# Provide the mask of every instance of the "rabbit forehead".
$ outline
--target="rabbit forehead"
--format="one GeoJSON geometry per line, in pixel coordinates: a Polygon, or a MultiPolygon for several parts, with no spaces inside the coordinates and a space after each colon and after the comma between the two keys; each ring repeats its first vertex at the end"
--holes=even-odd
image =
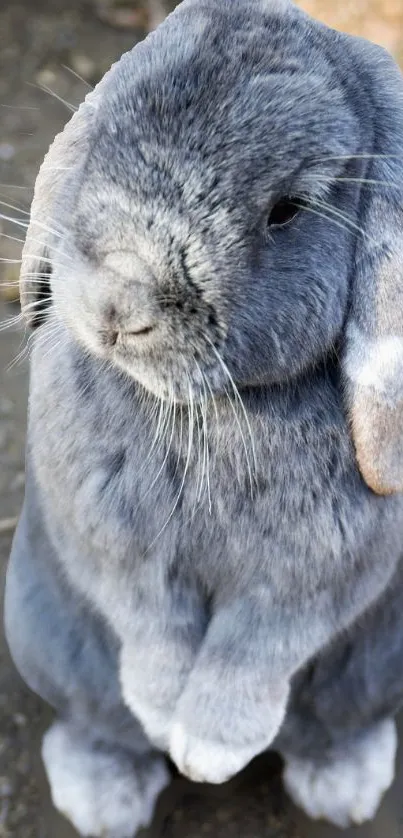
{"type": "Polygon", "coordinates": [[[222,66],[216,70],[207,62],[198,67],[193,65],[188,68],[179,62],[176,66],[165,70],[163,78],[158,73],[131,87],[128,96],[126,79],[122,76],[122,86],[116,88],[117,97],[113,103],[107,102],[92,138],[102,147],[105,142],[111,142],[117,150],[121,144],[126,147],[129,154],[133,143],[141,143],[140,152],[149,152],[153,143],[157,154],[163,155],[167,148],[183,148],[186,152],[223,149],[225,156],[241,142],[251,148],[259,142],[262,152],[269,147],[271,136],[281,141],[281,149],[304,136],[305,150],[309,155],[309,144],[335,137],[342,139],[356,121],[345,101],[343,93],[333,79],[301,65],[298,72],[281,71],[277,66],[272,73],[268,60],[265,67],[251,66],[246,77],[233,76],[222,66]]]}
{"type": "Polygon", "coordinates": [[[199,112],[210,98],[217,104],[227,103],[245,91],[245,101],[251,97],[247,87],[257,78],[262,82],[270,76],[281,76],[284,84],[289,76],[299,77],[301,88],[307,77],[315,77],[324,89],[338,87],[337,68],[327,60],[324,43],[330,32],[304,15],[280,15],[275,4],[276,14],[263,14],[259,9],[274,9],[271,0],[264,0],[260,3],[231,0],[232,6],[225,2],[204,2],[197,6],[193,0],[185,0],[158,29],[137,45],[117,63],[106,87],[100,112],[108,123],[121,122],[125,115],[137,118],[140,111],[151,104],[156,116],[161,115],[175,101],[183,114],[184,106],[199,112]]]}
{"type": "Polygon", "coordinates": [[[174,28],[173,44],[168,32],[166,38],[153,42],[137,62],[134,51],[117,69],[108,93],[104,96],[93,135],[86,177],[93,184],[97,174],[127,186],[143,201],[155,189],[161,191],[161,180],[174,180],[179,188],[192,193],[195,177],[209,189],[212,173],[228,186],[228,194],[234,195],[234,176],[239,188],[251,186],[254,182],[267,192],[272,177],[287,177],[309,156],[355,153],[359,131],[356,118],[346,103],[343,90],[326,62],[310,64],[300,52],[300,35],[291,33],[289,49],[277,43],[277,33],[265,35],[260,46],[256,39],[240,61],[234,57],[234,46],[224,55],[220,43],[210,50],[207,45],[215,40],[215,27],[211,27],[183,52],[174,48],[178,37],[174,28]]]}
{"type": "MultiPolygon", "coordinates": [[[[80,199],[76,206],[94,223],[99,210],[109,219],[111,205],[130,210],[126,217],[133,220],[139,210],[143,218],[154,218],[166,209],[170,214],[183,215],[190,220],[203,216],[208,207],[210,222],[229,210],[234,221],[240,212],[244,223],[250,225],[245,209],[254,217],[257,212],[263,212],[271,199],[297,187],[296,180],[301,165],[310,158],[318,158],[317,169],[322,157],[343,155],[356,150],[356,132],[347,120],[329,118],[330,108],[323,114],[311,108],[308,86],[302,92],[305,104],[300,99],[293,116],[278,112],[274,95],[269,101],[256,99],[247,112],[242,113],[242,105],[235,103],[224,118],[207,105],[206,119],[194,133],[195,126],[172,118],[173,128],[167,115],[159,127],[151,127],[145,114],[140,116],[135,127],[118,139],[105,130],[95,140],[80,186],[80,199]]],[[[313,188],[314,174],[304,166],[310,187],[313,188]]],[[[289,97],[296,96],[294,84],[289,97]]],[[[119,222],[124,226],[123,216],[119,222]]]]}
{"type": "Polygon", "coordinates": [[[318,142],[336,134],[344,139],[346,124],[351,119],[337,64],[328,60],[326,42],[330,32],[298,11],[282,14],[279,5],[268,0],[203,0],[185,0],[165,22],[143,42],[139,44],[117,64],[100,104],[96,128],[103,156],[107,142],[116,149],[120,144],[127,155],[133,142],[153,143],[160,154],[166,146],[181,146],[190,153],[195,149],[223,149],[223,162],[239,143],[269,148],[271,136],[284,146],[284,133],[288,147],[303,137],[307,154],[310,142],[318,142]]]}

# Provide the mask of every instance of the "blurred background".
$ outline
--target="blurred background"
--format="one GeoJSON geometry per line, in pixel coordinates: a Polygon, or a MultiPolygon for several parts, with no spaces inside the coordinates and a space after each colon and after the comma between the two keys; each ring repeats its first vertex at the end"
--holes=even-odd
{"type": "MultiPolygon", "coordinates": [[[[18,318],[18,278],[21,249],[36,173],[50,143],[88,91],[118,57],[157,24],[176,5],[174,0],[0,0],[0,582],[3,578],[12,535],[24,492],[24,446],[27,396],[27,354],[24,350],[24,333],[18,318]]],[[[156,838],[289,838],[340,838],[341,833],[330,827],[309,822],[290,805],[282,790],[277,759],[269,755],[258,760],[232,784],[218,789],[199,788],[177,778],[169,792],[163,796],[151,833],[156,838]]],[[[49,722],[49,710],[22,684],[11,663],[0,628],[0,838],[74,838],[74,832],[52,809],[39,757],[39,741],[43,729],[49,722]]],[[[403,0],[300,0],[305,10],[332,26],[354,34],[362,35],[387,47],[403,65],[403,0]]],[[[342,834],[356,838],[403,838],[403,803],[399,791],[403,786],[402,755],[397,780],[374,823],[342,834]]]]}

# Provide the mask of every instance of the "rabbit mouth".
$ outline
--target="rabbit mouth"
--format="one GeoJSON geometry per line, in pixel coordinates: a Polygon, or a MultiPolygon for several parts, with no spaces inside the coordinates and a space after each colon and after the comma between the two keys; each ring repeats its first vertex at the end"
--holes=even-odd
{"type": "Polygon", "coordinates": [[[157,327],[152,323],[132,330],[122,330],[114,328],[106,329],[102,329],[98,331],[98,337],[101,344],[106,350],[112,349],[116,352],[125,352],[129,351],[133,348],[139,350],[147,349],[152,346],[155,339],[155,332],[157,327]]]}
{"type": "Polygon", "coordinates": [[[231,376],[223,358],[224,340],[216,335],[189,334],[184,330],[177,330],[176,334],[164,324],[152,322],[144,323],[134,330],[128,329],[105,328],[105,324],[95,327],[92,321],[82,316],[78,318],[61,317],[70,333],[83,349],[121,371],[161,400],[180,404],[201,403],[211,396],[231,388],[231,376]]]}
{"type": "Polygon", "coordinates": [[[169,346],[162,338],[159,343],[155,333],[158,327],[149,327],[136,334],[125,333],[112,338],[109,334],[106,339],[100,337],[98,354],[143,386],[146,390],[162,400],[180,404],[203,403],[206,399],[231,388],[231,376],[221,355],[222,347],[208,338],[204,342],[204,346],[188,346],[169,346]]]}
{"type": "Polygon", "coordinates": [[[202,403],[211,397],[225,389],[225,382],[223,372],[214,356],[202,361],[197,359],[193,356],[175,352],[166,354],[164,358],[133,358],[129,351],[116,349],[114,353],[114,363],[128,375],[143,386],[146,390],[164,401],[173,402],[180,404],[202,403]]]}

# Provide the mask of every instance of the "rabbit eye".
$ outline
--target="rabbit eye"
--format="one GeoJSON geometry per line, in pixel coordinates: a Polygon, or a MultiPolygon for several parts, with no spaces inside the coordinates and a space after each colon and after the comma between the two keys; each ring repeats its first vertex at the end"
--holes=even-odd
{"type": "Polygon", "coordinates": [[[300,210],[300,201],[296,198],[291,197],[289,198],[283,198],[274,205],[269,215],[267,223],[268,227],[277,226],[283,226],[293,220],[300,210]]]}

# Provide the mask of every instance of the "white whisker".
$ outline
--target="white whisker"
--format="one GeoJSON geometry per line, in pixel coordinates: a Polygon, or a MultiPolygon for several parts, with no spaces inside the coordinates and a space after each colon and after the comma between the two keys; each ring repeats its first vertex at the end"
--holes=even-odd
{"type": "Polygon", "coordinates": [[[0,188],[27,190],[33,191],[34,187],[32,186],[26,186],[7,183],[0,183],[0,188]]]}
{"type": "Polygon", "coordinates": [[[54,98],[65,106],[70,112],[75,113],[78,109],[46,85],[39,85],[31,82],[27,82],[28,85],[37,89],[38,89],[54,98]]]}
{"type": "Polygon", "coordinates": [[[30,211],[24,209],[15,205],[0,199],[0,205],[4,206],[17,212],[21,212],[23,215],[30,216],[30,211]]]}
{"type": "Polygon", "coordinates": [[[60,231],[52,228],[48,225],[42,222],[37,219],[32,219],[30,223],[32,228],[36,226],[40,228],[40,230],[48,233],[57,238],[62,238],[66,235],[66,231],[60,231]]]}
{"type": "Polygon", "coordinates": [[[30,310],[41,305],[42,305],[47,302],[52,302],[53,299],[52,296],[43,297],[41,296],[40,298],[32,302],[25,304],[22,308],[22,312],[24,313],[25,311],[30,310]]]}
{"type": "Polygon", "coordinates": [[[301,204],[300,209],[305,212],[309,212],[337,226],[341,229],[345,230],[353,235],[355,233],[345,225],[338,221],[334,218],[330,217],[323,212],[314,209],[313,207],[306,204],[301,204]]]}
{"type": "Polygon", "coordinates": [[[196,420],[197,430],[197,439],[198,443],[197,454],[197,469],[198,473],[196,491],[196,503],[200,499],[203,481],[203,476],[204,476],[202,468],[203,465],[201,453],[202,448],[201,441],[202,436],[201,433],[201,416],[199,416],[199,404],[195,401],[193,391],[191,386],[190,379],[188,379],[189,383],[188,385],[192,400],[192,403],[194,407],[194,416],[193,421],[196,420]]]}
{"type": "Polygon", "coordinates": [[[321,181],[330,185],[334,182],[358,183],[368,185],[372,185],[385,186],[391,188],[399,189],[401,188],[399,184],[394,183],[387,181],[368,178],[350,177],[335,177],[329,176],[329,178],[319,176],[319,177],[311,179],[314,181],[321,181]]]}
{"type": "Polygon", "coordinates": [[[11,216],[8,216],[2,213],[0,213],[0,219],[14,223],[18,226],[25,228],[23,229],[28,229],[29,224],[26,222],[11,216]]]}
{"type": "Polygon", "coordinates": [[[154,451],[158,444],[161,444],[161,430],[166,418],[166,413],[164,416],[165,408],[165,404],[164,400],[155,398],[152,414],[150,418],[150,426],[154,423],[155,419],[158,413],[157,423],[152,443],[145,459],[139,471],[139,476],[143,473],[147,464],[148,464],[154,451]]]}
{"type": "Polygon", "coordinates": [[[154,437],[150,450],[145,461],[145,464],[148,463],[149,459],[157,444],[161,442],[164,434],[163,431],[166,421],[165,403],[163,399],[159,399],[156,403],[158,405],[159,400],[159,410],[158,415],[157,424],[154,437]]]}
{"type": "Polygon", "coordinates": [[[366,238],[376,245],[376,241],[369,235],[358,225],[354,222],[347,216],[328,203],[316,199],[312,202],[316,206],[321,207],[329,212],[345,221],[351,228],[356,230],[365,238],[366,238]]]}
{"type": "Polygon", "coordinates": [[[172,398],[169,403],[169,411],[168,415],[170,420],[172,417],[171,430],[171,434],[169,440],[168,446],[162,463],[154,479],[143,496],[141,498],[136,508],[137,510],[141,504],[142,504],[154,487],[164,469],[169,456],[174,435],[175,425],[175,419],[176,403],[174,399],[172,398]]]}
{"type": "Polygon", "coordinates": [[[0,107],[5,109],[16,110],[39,110],[39,108],[34,106],[28,106],[12,105],[1,103],[0,102],[0,107]]]}
{"type": "Polygon", "coordinates": [[[46,343],[42,343],[42,346],[46,346],[48,350],[42,357],[44,358],[42,359],[47,359],[56,348],[57,346],[57,337],[60,332],[55,332],[49,336],[50,338],[46,343]]]}
{"type": "Polygon", "coordinates": [[[14,217],[0,214],[0,217],[11,222],[16,223],[27,228],[31,222],[33,226],[37,226],[55,236],[60,237],[66,235],[66,231],[53,228],[38,219],[30,219],[31,212],[15,205],[0,199],[0,205],[16,212],[19,212],[23,215],[27,216],[27,220],[17,219],[14,217]]]}
{"type": "Polygon", "coordinates": [[[312,159],[315,161],[321,162],[324,161],[339,160],[372,159],[402,159],[403,155],[387,154],[377,154],[369,153],[363,152],[365,153],[353,154],[349,154],[341,155],[318,157],[312,159]]]}
{"type": "MultiPolygon", "coordinates": [[[[47,249],[50,252],[54,251],[55,254],[58,255],[62,254],[64,256],[70,261],[72,261],[62,249],[62,251],[55,245],[51,245],[35,238],[30,237],[30,241],[31,241],[40,245],[47,249]]],[[[4,233],[0,233],[0,236],[9,240],[15,241],[19,243],[24,244],[25,240],[18,237],[14,236],[4,233]]],[[[45,261],[45,258],[40,258],[40,261],[45,261]]]]}
{"type": "MultiPolygon", "coordinates": [[[[175,502],[169,515],[164,524],[147,548],[146,553],[149,552],[165,530],[172,518],[176,510],[180,500],[185,482],[190,462],[192,445],[190,430],[189,427],[188,445],[187,456],[184,471],[175,502]]],[[[173,425],[175,421],[175,416],[174,414],[173,425]]]]}
{"type": "Polygon", "coordinates": [[[91,84],[75,71],[73,69],[66,65],[62,64],[62,66],[66,71],[70,73],[79,80],[83,83],[91,90],[95,89],[94,88],[91,84]]]}
{"type": "MultiPolygon", "coordinates": [[[[206,425],[206,413],[202,395],[201,403],[195,402],[195,410],[198,435],[198,457],[199,475],[196,492],[196,501],[201,500],[204,479],[206,474],[206,485],[208,489],[209,477],[207,470],[209,457],[206,425]],[[202,442],[203,437],[203,455],[201,458],[202,442]],[[199,414],[200,407],[200,416],[199,414]]],[[[204,399],[205,397],[205,387],[202,370],[194,358],[194,363],[199,373],[201,383],[204,389],[204,399]]],[[[193,392],[190,383],[188,385],[193,398],[193,392]]],[[[189,377],[188,382],[190,382],[189,377]]]]}
{"type": "Polygon", "coordinates": [[[220,430],[219,415],[215,396],[207,376],[203,376],[203,374],[200,370],[205,383],[209,391],[210,395],[213,405],[215,413],[217,430],[217,438],[219,438],[220,430]]]}
{"type": "MultiPolygon", "coordinates": [[[[228,368],[218,351],[211,340],[208,337],[207,339],[212,348],[215,355],[231,385],[235,398],[242,411],[247,427],[252,450],[253,468],[256,474],[257,464],[256,454],[252,430],[248,415],[244,404],[238,389],[228,368]]],[[[254,484],[252,476],[252,470],[249,458],[248,449],[239,418],[231,397],[226,390],[227,396],[236,420],[244,447],[248,470],[251,489],[252,496],[254,484]]]]}
{"type": "Polygon", "coordinates": [[[29,285],[34,284],[38,281],[38,284],[42,284],[42,279],[49,279],[49,272],[25,272],[24,275],[24,280],[29,280],[29,285]]]}
{"type": "Polygon", "coordinates": [[[15,315],[3,321],[0,321],[0,332],[1,332],[14,327],[23,321],[23,317],[21,313],[17,314],[19,315],[15,315]]]}
{"type": "MultiPolygon", "coordinates": [[[[24,259],[28,258],[33,259],[38,259],[41,263],[45,263],[53,265],[55,261],[54,257],[52,258],[46,257],[41,255],[28,253],[24,253],[24,259]]],[[[64,252],[56,251],[58,256],[62,255],[63,257],[66,255],[64,252]]],[[[63,267],[69,267],[62,262],[58,263],[63,267]]],[[[66,257],[69,262],[73,261],[68,257],[66,257]]],[[[21,258],[20,260],[15,261],[22,262],[21,258]]]]}
{"type": "MultiPolygon", "coordinates": [[[[191,381],[188,372],[186,372],[188,391],[188,442],[190,453],[193,449],[195,416],[195,411],[197,413],[191,381]]],[[[197,419],[199,447],[198,450],[197,466],[199,467],[200,463],[200,443],[198,417],[197,419]]],[[[194,507],[191,518],[195,513],[197,504],[198,492],[198,485],[196,490],[194,507]]]]}
{"type": "Polygon", "coordinates": [[[211,516],[212,511],[212,507],[210,483],[210,459],[209,444],[207,422],[208,407],[207,400],[206,387],[203,376],[202,380],[204,392],[201,408],[203,421],[204,435],[204,445],[206,457],[206,483],[209,512],[211,516]]]}
{"type": "Polygon", "coordinates": [[[7,375],[11,372],[13,368],[21,363],[26,359],[27,355],[27,347],[23,347],[18,353],[14,359],[7,365],[6,369],[7,375]]]}
{"type": "Polygon", "coordinates": [[[0,235],[3,238],[5,238],[9,240],[16,241],[16,242],[24,244],[24,242],[25,240],[18,237],[12,236],[8,234],[6,234],[2,232],[0,235]]]}

